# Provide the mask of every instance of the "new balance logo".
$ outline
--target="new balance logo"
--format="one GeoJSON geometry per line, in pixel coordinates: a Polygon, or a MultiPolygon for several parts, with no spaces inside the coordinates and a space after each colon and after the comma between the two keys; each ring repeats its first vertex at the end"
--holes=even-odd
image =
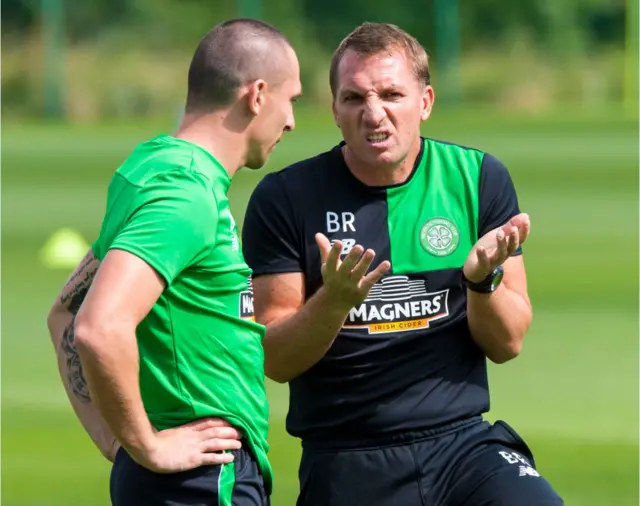
{"type": "Polygon", "coordinates": [[[499,454],[510,464],[515,464],[520,463],[525,465],[530,466],[529,462],[523,457],[519,454],[515,452],[500,451],[499,454]]]}
{"type": "Polygon", "coordinates": [[[519,475],[520,477],[527,476],[538,477],[540,476],[538,472],[534,469],[532,467],[528,466],[521,465],[519,468],[519,475]]]}
{"type": "Polygon", "coordinates": [[[515,452],[500,451],[499,454],[511,465],[515,464],[519,464],[519,476],[521,477],[526,476],[537,477],[541,476],[539,474],[524,457],[519,454],[515,452]]]}
{"type": "Polygon", "coordinates": [[[333,246],[337,240],[341,241],[343,245],[342,252],[341,250],[340,257],[342,260],[352,249],[355,245],[356,243],[355,239],[350,238],[346,238],[344,239],[333,239],[329,242],[331,242],[331,246],[333,246]]]}

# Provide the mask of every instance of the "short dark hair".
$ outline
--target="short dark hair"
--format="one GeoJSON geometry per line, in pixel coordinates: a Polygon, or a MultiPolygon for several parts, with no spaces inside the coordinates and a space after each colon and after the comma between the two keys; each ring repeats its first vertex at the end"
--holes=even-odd
{"type": "Polygon", "coordinates": [[[394,49],[404,50],[413,68],[414,74],[417,80],[425,85],[430,85],[430,76],[428,54],[422,45],[412,36],[394,24],[365,22],[356,28],[344,38],[334,53],[330,67],[330,85],[333,96],[336,96],[338,85],[338,68],[343,56],[347,50],[351,50],[362,56],[371,56],[394,49]]]}
{"type": "Polygon", "coordinates": [[[188,74],[188,88],[186,104],[186,112],[208,112],[230,104],[237,90],[243,85],[257,79],[266,79],[273,56],[274,45],[290,45],[284,34],[268,23],[253,19],[237,18],[216,25],[201,40],[192,59],[188,74]]]}

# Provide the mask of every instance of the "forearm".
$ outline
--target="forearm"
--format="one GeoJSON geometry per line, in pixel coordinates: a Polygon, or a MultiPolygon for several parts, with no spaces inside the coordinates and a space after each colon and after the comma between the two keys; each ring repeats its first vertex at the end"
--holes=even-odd
{"type": "Polygon", "coordinates": [[[100,414],[121,445],[135,458],[147,453],[155,431],[146,415],[139,388],[139,357],[134,329],[126,330],[119,329],[102,332],[96,328],[79,323],[76,327],[76,341],[91,397],[100,414]]]}
{"type": "Polygon", "coordinates": [[[91,285],[100,263],[90,249],[79,265],[74,271],[56,299],[47,318],[47,324],[49,332],[56,354],[58,369],[66,394],[77,417],[91,439],[107,460],[113,461],[119,445],[115,437],[91,400],[75,342],[75,317],[82,304],[91,285]]]}
{"type": "Polygon", "coordinates": [[[331,346],[348,314],[348,310],[336,307],[321,287],[300,310],[291,315],[267,324],[267,332],[264,340],[265,358],[265,369],[266,375],[275,381],[285,383],[298,376],[316,364],[325,354],[331,346]]]}
{"type": "Polygon", "coordinates": [[[496,363],[503,363],[514,358],[520,353],[522,342],[531,322],[532,314],[530,302],[518,292],[509,289],[506,285],[502,284],[496,291],[490,294],[479,294],[468,290],[467,311],[470,331],[474,340],[490,360],[496,363]]]}
{"type": "Polygon", "coordinates": [[[110,461],[114,460],[119,444],[117,440],[96,408],[91,399],[75,344],[74,325],[74,316],[69,312],[61,310],[51,315],[48,322],[50,335],[56,352],[59,373],[67,396],[75,413],[81,424],[91,439],[104,456],[110,461]]]}

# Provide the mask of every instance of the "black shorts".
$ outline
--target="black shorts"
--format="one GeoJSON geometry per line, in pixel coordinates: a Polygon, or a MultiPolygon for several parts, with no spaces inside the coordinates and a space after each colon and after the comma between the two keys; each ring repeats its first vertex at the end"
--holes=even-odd
{"type": "Polygon", "coordinates": [[[231,452],[236,456],[231,464],[199,467],[193,470],[169,474],[155,473],[141,466],[132,459],[126,451],[121,448],[117,454],[112,468],[110,484],[111,501],[114,506],[269,506],[270,501],[265,492],[263,481],[256,462],[251,454],[243,449],[231,452]]]}
{"type": "Polygon", "coordinates": [[[537,472],[533,455],[524,440],[505,422],[499,421],[494,424],[478,420],[444,428],[436,432],[404,434],[387,439],[383,444],[366,444],[345,448],[329,448],[324,444],[303,444],[303,452],[299,475],[301,488],[297,506],[530,506],[557,506],[565,504],[547,480],[537,472]]]}

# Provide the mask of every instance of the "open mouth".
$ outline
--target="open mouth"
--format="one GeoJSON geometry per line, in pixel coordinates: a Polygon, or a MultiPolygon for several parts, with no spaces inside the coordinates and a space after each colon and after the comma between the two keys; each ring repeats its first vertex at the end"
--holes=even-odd
{"type": "Polygon", "coordinates": [[[370,144],[374,145],[384,143],[390,136],[390,134],[386,133],[373,133],[375,134],[371,134],[367,135],[367,142],[370,144]]]}

